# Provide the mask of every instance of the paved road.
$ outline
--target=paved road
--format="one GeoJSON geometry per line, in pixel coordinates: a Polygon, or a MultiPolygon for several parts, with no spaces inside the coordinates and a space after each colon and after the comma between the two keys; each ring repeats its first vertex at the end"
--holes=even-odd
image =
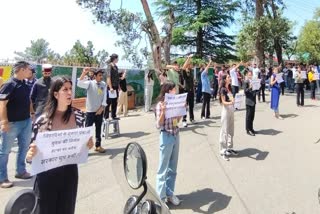
{"type": "MultiPolygon", "coordinates": [[[[200,121],[199,105],[196,106],[196,117],[198,124],[181,129],[181,143],[176,190],[176,194],[184,201],[180,206],[172,209],[172,214],[204,213],[249,214],[305,214],[315,214],[320,212],[320,206],[317,195],[320,184],[320,172],[319,168],[320,158],[319,122],[320,104],[307,98],[303,108],[296,107],[294,94],[287,94],[280,99],[280,112],[285,119],[281,121],[274,118],[268,103],[257,103],[256,116],[254,127],[260,133],[254,137],[246,135],[244,128],[245,110],[235,111],[235,148],[240,150],[240,156],[232,159],[228,162],[221,159],[218,153],[218,139],[220,128],[220,112],[221,108],[217,102],[211,104],[212,120],[200,121]]],[[[102,155],[91,152],[88,163],[80,166],[80,179],[76,214],[102,214],[106,213],[115,214],[120,214],[128,193],[121,185],[125,185],[122,166],[123,151],[126,144],[130,142],[139,142],[145,150],[148,160],[148,181],[155,187],[155,179],[158,162],[158,132],[154,127],[154,117],[153,113],[130,112],[130,117],[121,119],[121,137],[107,140],[103,145],[108,149],[106,154],[102,155]]],[[[32,186],[32,181],[15,181],[16,187],[6,190],[0,189],[0,212],[4,209],[5,203],[13,193],[20,189],[32,186]]],[[[12,179],[14,173],[14,163],[15,155],[11,155],[10,160],[9,173],[12,179]]]]}

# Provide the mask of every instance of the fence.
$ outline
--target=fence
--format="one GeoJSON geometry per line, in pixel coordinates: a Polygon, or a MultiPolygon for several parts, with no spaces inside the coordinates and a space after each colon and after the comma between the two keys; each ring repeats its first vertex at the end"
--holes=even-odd
{"type": "MultiPolygon", "coordinates": [[[[137,69],[127,69],[127,75],[126,79],[128,85],[130,85],[134,88],[135,92],[135,104],[139,106],[144,104],[144,83],[145,71],[137,69]]],[[[53,76],[64,75],[68,76],[72,78],[73,83],[76,83],[82,72],[83,67],[69,66],[54,66],[53,71],[53,76]]],[[[5,81],[9,79],[12,75],[12,64],[0,64],[0,75],[5,81]]],[[[86,91],[83,89],[76,86],[76,84],[73,84],[73,98],[80,98],[86,96],[86,91]]],[[[160,86],[159,82],[157,78],[155,78],[155,83],[154,87],[153,100],[159,95],[160,90],[160,86]]],[[[36,65],[36,77],[39,78],[42,76],[41,65],[36,65]]],[[[120,67],[119,69],[125,69],[120,67]]]]}

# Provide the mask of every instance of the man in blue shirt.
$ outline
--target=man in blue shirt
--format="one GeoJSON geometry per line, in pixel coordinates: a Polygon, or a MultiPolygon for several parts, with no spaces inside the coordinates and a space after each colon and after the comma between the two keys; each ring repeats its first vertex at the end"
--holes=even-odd
{"type": "Polygon", "coordinates": [[[28,150],[31,138],[31,132],[32,124],[30,116],[30,112],[31,104],[29,95],[31,91],[24,80],[31,74],[30,64],[24,61],[20,61],[15,64],[13,68],[14,73],[14,77],[9,79],[6,83],[4,83],[0,90],[0,119],[1,129],[0,154],[0,188],[9,188],[13,186],[13,183],[8,180],[7,166],[10,152],[11,152],[11,148],[16,138],[18,139],[18,148],[16,172],[15,177],[21,179],[28,179],[32,177],[26,170],[25,158],[28,150]]]}
{"type": "Polygon", "coordinates": [[[210,82],[208,74],[208,70],[211,64],[211,59],[210,61],[205,69],[202,71],[201,76],[202,87],[203,101],[202,109],[201,114],[201,118],[204,119],[209,119],[210,117],[210,105],[211,91],[210,82]]]}

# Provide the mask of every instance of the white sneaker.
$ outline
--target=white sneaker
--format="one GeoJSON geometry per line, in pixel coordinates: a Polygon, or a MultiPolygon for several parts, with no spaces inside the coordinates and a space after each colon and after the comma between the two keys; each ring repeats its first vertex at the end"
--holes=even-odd
{"type": "Polygon", "coordinates": [[[188,126],[187,122],[184,121],[183,123],[183,127],[187,127],[188,126]]]}
{"type": "Polygon", "coordinates": [[[206,118],[204,117],[202,117],[202,120],[206,120],[206,118]]]}
{"type": "Polygon", "coordinates": [[[180,205],[181,202],[177,196],[174,195],[167,198],[168,203],[169,202],[176,206],[180,205]]]}
{"type": "Polygon", "coordinates": [[[230,160],[228,156],[225,154],[221,156],[223,157],[222,158],[227,161],[229,161],[230,160]]]}
{"type": "Polygon", "coordinates": [[[191,123],[194,124],[195,124],[196,121],[195,120],[191,120],[191,123]]]}

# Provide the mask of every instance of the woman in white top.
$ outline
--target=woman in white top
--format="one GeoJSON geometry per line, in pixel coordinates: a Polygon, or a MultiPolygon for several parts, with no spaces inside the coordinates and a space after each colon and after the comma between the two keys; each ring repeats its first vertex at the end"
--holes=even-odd
{"type": "Polygon", "coordinates": [[[153,71],[149,70],[149,71],[145,77],[145,112],[149,112],[152,104],[153,90],[154,83],[153,76],[153,71]]]}

